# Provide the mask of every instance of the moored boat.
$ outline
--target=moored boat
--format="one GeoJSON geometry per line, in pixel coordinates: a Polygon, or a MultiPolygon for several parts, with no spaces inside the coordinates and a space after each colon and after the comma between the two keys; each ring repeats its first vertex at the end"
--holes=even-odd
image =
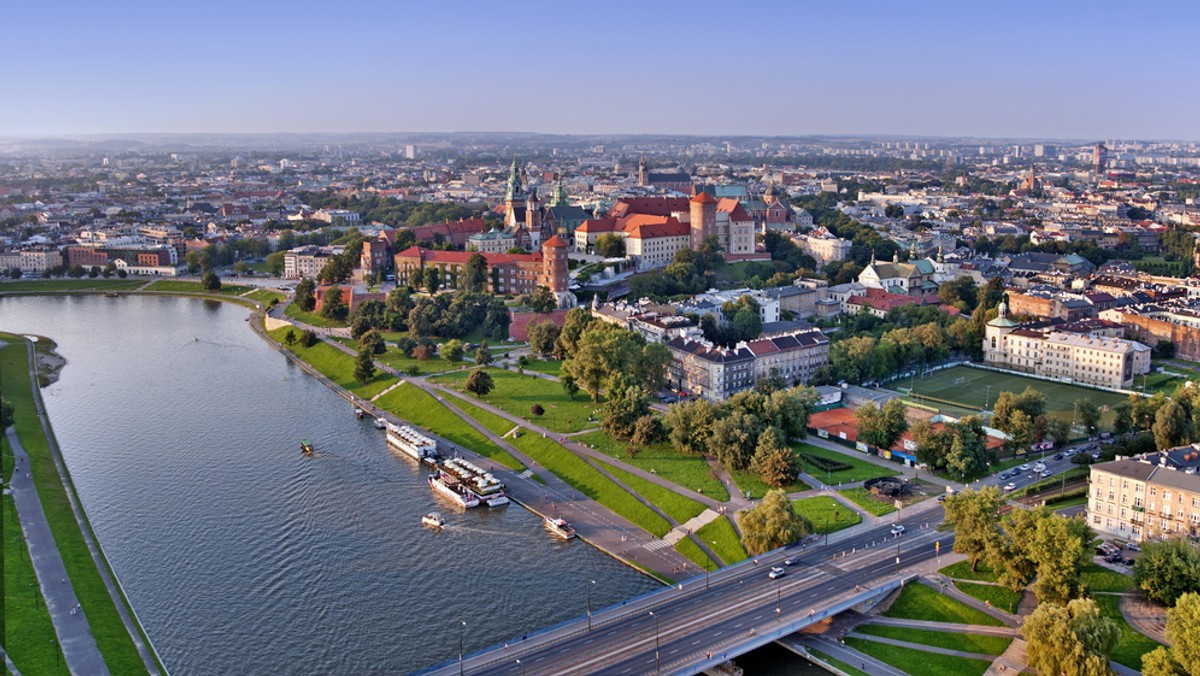
{"type": "Polygon", "coordinates": [[[422,517],[422,525],[433,528],[442,528],[445,522],[439,513],[435,512],[430,512],[422,517]]]}
{"type": "Polygon", "coordinates": [[[576,531],[571,527],[567,521],[561,518],[545,517],[544,524],[547,529],[556,535],[564,539],[570,539],[576,537],[576,531]]]}
{"type": "Polygon", "coordinates": [[[374,426],[378,429],[385,429],[387,425],[386,419],[382,417],[377,417],[374,422],[374,426]]]}
{"type": "Polygon", "coordinates": [[[504,492],[505,485],[488,471],[463,458],[452,458],[442,463],[441,469],[445,472],[453,475],[483,503],[492,507],[496,507],[508,504],[510,500],[504,492]]]}
{"type": "Polygon", "coordinates": [[[480,503],[480,499],[453,476],[439,470],[437,473],[429,475],[427,480],[432,490],[461,507],[466,508],[477,507],[480,503]]]}
{"type": "Polygon", "coordinates": [[[411,457],[419,461],[438,457],[437,444],[435,440],[424,435],[414,428],[404,425],[396,425],[385,422],[387,433],[387,443],[391,446],[396,447],[411,457]]]}

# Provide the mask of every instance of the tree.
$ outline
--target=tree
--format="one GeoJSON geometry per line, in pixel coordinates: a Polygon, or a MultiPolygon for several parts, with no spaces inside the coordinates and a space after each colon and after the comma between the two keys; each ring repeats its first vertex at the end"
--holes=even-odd
{"type": "Polygon", "coordinates": [[[1174,658],[1188,674],[1200,674],[1200,594],[1191,592],[1178,597],[1174,608],[1168,610],[1167,614],[1166,633],[1173,646],[1172,651],[1174,658]]]}
{"type": "Polygon", "coordinates": [[[13,424],[15,415],[15,407],[13,403],[6,399],[0,398],[0,434],[13,424]]]}
{"type": "Polygon", "coordinates": [[[1007,443],[1011,451],[1019,453],[1024,453],[1028,452],[1034,440],[1034,423],[1028,414],[1021,410],[1011,412],[1006,422],[1006,432],[1009,436],[1007,443]]]}
{"type": "Polygon", "coordinates": [[[476,396],[481,398],[487,396],[494,388],[494,382],[491,376],[483,368],[475,368],[468,377],[465,386],[466,390],[476,396]]]}
{"type": "Polygon", "coordinates": [[[1058,418],[1050,418],[1047,422],[1047,434],[1054,441],[1057,446],[1065,446],[1070,440],[1072,432],[1070,423],[1065,420],[1058,418]]]}
{"type": "Polygon", "coordinates": [[[1114,407],[1114,414],[1113,431],[1114,435],[1119,436],[1127,434],[1135,429],[1133,421],[1133,406],[1128,402],[1121,402],[1114,407]]]}
{"type": "Polygon", "coordinates": [[[527,326],[527,333],[531,349],[536,353],[544,356],[552,353],[560,333],[559,327],[550,319],[540,320],[535,319],[527,326]]]}
{"type": "Polygon", "coordinates": [[[977,491],[966,490],[951,496],[945,500],[945,521],[954,528],[955,537],[954,551],[967,555],[973,571],[981,560],[986,560],[988,553],[996,550],[1001,542],[1000,533],[997,527],[1000,507],[1002,503],[998,489],[992,485],[977,491]]]}
{"type": "Polygon", "coordinates": [[[799,473],[796,457],[791,448],[787,446],[782,434],[777,428],[767,427],[759,436],[751,463],[751,467],[768,486],[778,488],[794,483],[799,473]]]}
{"type": "Polygon", "coordinates": [[[373,356],[371,350],[362,347],[358,352],[356,359],[354,376],[357,381],[364,384],[370,381],[375,376],[375,367],[373,361],[373,356]]]}
{"type": "Polygon", "coordinates": [[[313,330],[305,330],[301,332],[300,343],[304,348],[310,348],[316,345],[319,339],[313,330]]]}
{"type": "Polygon", "coordinates": [[[1135,563],[1133,574],[1135,585],[1145,593],[1148,598],[1172,607],[1183,594],[1200,592],[1200,550],[1196,546],[1181,539],[1170,539],[1162,541],[1146,541],[1142,546],[1142,554],[1135,563]]]}
{"type": "Polygon", "coordinates": [[[741,471],[749,467],[755,454],[758,434],[758,422],[744,412],[739,410],[733,412],[728,416],[717,420],[712,424],[709,448],[725,468],[741,471]]]}
{"type": "Polygon", "coordinates": [[[1189,408],[1183,400],[1173,398],[1159,408],[1155,416],[1152,428],[1158,448],[1173,448],[1181,445],[1193,435],[1193,428],[1189,408]]]}
{"type": "Polygon", "coordinates": [[[704,455],[707,450],[714,418],[712,406],[708,401],[701,399],[677,403],[668,408],[665,419],[669,432],[669,439],[673,447],[679,452],[691,455],[704,455]]]}
{"type": "Polygon", "coordinates": [[[658,417],[652,414],[646,414],[637,419],[631,440],[636,444],[641,445],[647,445],[656,443],[662,440],[664,433],[662,422],[658,417]]]}
{"type": "Polygon", "coordinates": [[[579,390],[579,388],[574,378],[575,377],[565,374],[560,377],[560,382],[563,389],[570,399],[573,399],[575,395],[579,390]]]}
{"type": "Polygon", "coordinates": [[[383,354],[386,350],[386,345],[380,333],[376,330],[372,329],[363,334],[359,339],[359,345],[360,349],[366,350],[373,354],[383,354]]]}
{"type": "Polygon", "coordinates": [[[314,309],[316,300],[315,295],[315,283],[310,279],[304,277],[296,286],[294,300],[301,310],[306,312],[310,312],[314,309]]]}
{"type": "Polygon", "coordinates": [[[209,270],[202,275],[201,284],[206,291],[219,291],[221,287],[221,283],[220,279],[215,272],[209,270]]]}
{"type": "Polygon", "coordinates": [[[882,409],[876,408],[873,403],[867,403],[856,410],[854,416],[859,438],[864,442],[879,448],[890,449],[900,438],[908,428],[905,412],[905,407],[902,401],[898,399],[891,399],[885,403],[882,409]]]}
{"type": "Polygon", "coordinates": [[[584,331],[596,320],[586,308],[577,307],[572,309],[566,314],[554,351],[555,356],[561,359],[565,359],[573,355],[578,347],[578,343],[584,331]]]}
{"type": "Polygon", "coordinates": [[[557,309],[558,302],[554,294],[546,287],[539,285],[527,299],[527,305],[537,313],[549,313],[557,309]]]}
{"type": "Polygon", "coordinates": [[[602,409],[602,426],[605,431],[618,439],[626,441],[632,439],[638,420],[649,413],[649,407],[645,394],[629,375],[615,379],[608,388],[607,400],[602,409]]]}
{"type": "Polygon", "coordinates": [[[1108,663],[1108,656],[1120,636],[1120,630],[1112,620],[1103,616],[1095,602],[1090,599],[1074,599],[1064,606],[1052,604],[1041,604],[1024,621],[1021,632],[1027,641],[1028,664],[1042,674],[1061,674],[1067,676],[1106,676],[1113,673],[1108,663]]]}
{"type": "Polygon", "coordinates": [[[1079,419],[1089,436],[1096,434],[1099,428],[1101,413],[1098,406],[1088,398],[1084,397],[1076,402],[1079,419]]]}
{"type": "Polygon", "coordinates": [[[539,417],[545,414],[545,408],[541,405],[536,403],[531,406],[530,411],[532,415],[539,417]]]}
{"type": "Polygon", "coordinates": [[[1037,523],[1033,539],[1026,550],[1028,558],[1036,564],[1036,576],[1033,589],[1040,603],[1065,603],[1079,595],[1081,584],[1081,569],[1089,562],[1094,534],[1083,520],[1064,517],[1053,513],[1043,506],[1037,513],[1042,517],[1037,523]]]}
{"type": "Polygon", "coordinates": [[[489,366],[493,361],[493,357],[485,341],[475,352],[474,359],[475,364],[479,366],[489,366]]]}
{"type": "Polygon", "coordinates": [[[788,440],[802,439],[806,436],[808,418],[820,399],[813,387],[795,387],[790,389],[773,391],[764,401],[763,412],[765,422],[780,429],[788,440]]]}
{"type": "Polygon", "coordinates": [[[442,276],[440,272],[436,267],[431,266],[424,269],[422,276],[422,285],[430,294],[434,294],[438,291],[441,281],[442,276]]]}
{"type": "Polygon", "coordinates": [[[595,244],[595,251],[597,255],[608,258],[625,257],[626,250],[624,238],[610,233],[605,233],[597,237],[595,244]]]}
{"type": "Polygon", "coordinates": [[[797,542],[811,531],[811,525],[805,518],[794,511],[793,504],[782,489],[770,490],[758,505],[752,508],[737,511],[738,523],[742,531],[742,543],[750,555],[758,555],[779,547],[797,542]]]}
{"type": "Polygon", "coordinates": [[[673,359],[670,351],[663,343],[652,342],[643,345],[637,358],[635,366],[635,376],[647,392],[655,393],[662,389],[668,369],[673,359]]]}
{"type": "Polygon", "coordinates": [[[426,344],[421,344],[416,346],[412,349],[411,356],[419,361],[427,361],[435,357],[436,351],[433,346],[426,344]]]}
{"type": "Polygon", "coordinates": [[[464,272],[464,289],[469,293],[481,293],[485,291],[488,273],[488,268],[486,257],[479,253],[474,253],[468,258],[464,272]]]}
{"type": "Polygon", "coordinates": [[[456,339],[452,339],[443,344],[438,351],[444,359],[452,364],[456,364],[462,361],[464,354],[464,347],[462,342],[456,339]]]}
{"type": "Polygon", "coordinates": [[[297,337],[293,329],[288,329],[284,336],[284,340],[283,341],[285,345],[290,346],[295,344],[297,340],[297,337]]]}
{"type": "Polygon", "coordinates": [[[1159,646],[1154,650],[1142,656],[1142,667],[1141,672],[1143,676],[1190,676],[1188,672],[1174,659],[1173,650],[1164,646],[1159,646]]]}
{"type": "Polygon", "coordinates": [[[333,286],[326,289],[321,299],[322,305],[320,312],[321,316],[336,321],[344,321],[348,314],[349,308],[344,299],[341,287],[333,286]]]}

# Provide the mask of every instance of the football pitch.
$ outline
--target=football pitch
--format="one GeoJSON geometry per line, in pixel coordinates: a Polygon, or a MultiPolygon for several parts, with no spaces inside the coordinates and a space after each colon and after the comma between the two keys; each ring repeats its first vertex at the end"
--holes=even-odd
{"type": "MultiPolygon", "coordinates": [[[[1086,397],[1098,405],[1104,413],[1101,421],[1111,424],[1113,406],[1127,399],[1127,395],[993,371],[962,366],[956,366],[916,378],[913,382],[913,400],[933,406],[944,404],[978,410],[992,407],[1001,392],[1006,391],[1018,394],[1031,387],[1047,396],[1047,415],[1070,421],[1074,414],[1074,403],[1086,397]]],[[[901,381],[894,384],[901,387],[908,384],[901,381]]]]}

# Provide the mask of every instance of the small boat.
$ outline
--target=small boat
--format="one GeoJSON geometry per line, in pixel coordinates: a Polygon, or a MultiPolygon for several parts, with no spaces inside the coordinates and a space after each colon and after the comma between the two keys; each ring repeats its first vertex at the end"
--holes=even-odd
{"type": "Polygon", "coordinates": [[[432,528],[442,528],[445,522],[439,513],[435,512],[431,512],[423,516],[421,520],[423,525],[432,528]]]}
{"type": "Polygon", "coordinates": [[[109,291],[102,293],[102,297],[112,298],[116,298],[120,296],[120,294],[114,291],[109,291]]]}
{"type": "Polygon", "coordinates": [[[561,518],[557,518],[545,517],[544,524],[546,528],[556,535],[564,539],[570,539],[576,537],[576,531],[571,527],[567,521],[561,518]]]}
{"type": "Polygon", "coordinates": [[[386,418],[381,417],[377,417],[374,422],[375,429],[385,429],[387,424],[386,418]]]}
{"type": "Polygon", "coordinates": [[[307,439],[302,439],[300,442],[300,447],[303,452],[307,454],[311,454],[314,450],[313,444],[307,439]]]}
{"type": "Polygon", "coordinates": [[[364,410],[358,407],[354,407],[356,419],[360,420],[364,418],[366,414],[364,410]]]}

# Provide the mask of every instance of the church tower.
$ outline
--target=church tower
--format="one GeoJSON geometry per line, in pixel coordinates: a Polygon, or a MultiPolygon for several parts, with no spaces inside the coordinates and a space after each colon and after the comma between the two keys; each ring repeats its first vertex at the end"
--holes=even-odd
{"type": "Polygon", "coordinates": [[[690,199],[690,245],[693,250],[698,250],[704,243],[707,236],[716,234],[716,212],[717,200],[706,192],[700,191],[690,199]]]}
{"type": "Polygon", "coordinates": [[[773,181],[770,181],[763,197],[763,201],[767,206],[771,206],[775,204],[777,200],[777,193],[773,181]]]}
{"type": "Polygon", "coordinates": [[[638,186],[647,186],[646,161],[643,154],[638,162],[638,186]]]}
{"type": "Polygon", "coordinates": [[[530,239],[530,250],[538,250],[541,246],[543,234],[543,228],[541,208],[541,204],[538,198],[536,188],[530,188],[525,206],[525,226],[530,239]]]}
{"type": "Polygon", "coordinates": [[[518,224],[516,216],[516,212],[524,200],[525,196],[522,186],[522,182],[515,157],[511,166],[505,201],[506,212],[505,225],[510,227],[518,224]]]}
{"type": "Polygon", "coordinates": [[[568,243],[559,236],[554,235],[541,245],[542,257],[542,273],[539,277],[539,284],[550,290],[556,296],[558,309],[576,306],[577,299],[569,290],[568,243]]]}
{"type": "Polygon", "coordinates": [[[560,178],[554,191],[552,200],[550,203],[550,207],[569,206],[569,202],[567,194],[561,178],[560,178]]]}
{"type": "Polygon", "coordinates": [[[1005,337],[1020,325],[1008,317],[1007,294],[998,307],[998,316],[987,323],[985,327],[984,352],[985,363],[1000,365],[1007,363],[1007,349],[1005,337]]]}

